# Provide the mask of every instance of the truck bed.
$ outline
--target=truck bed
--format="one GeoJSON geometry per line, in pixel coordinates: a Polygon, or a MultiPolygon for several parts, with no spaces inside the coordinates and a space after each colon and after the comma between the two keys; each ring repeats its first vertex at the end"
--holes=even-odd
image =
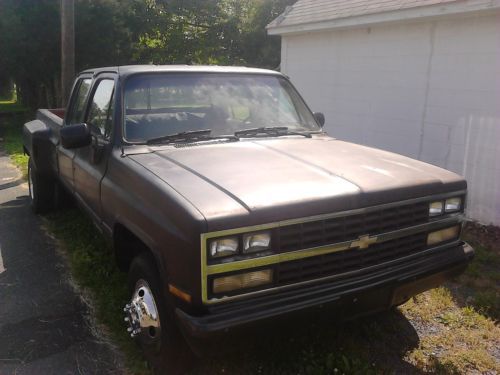
{"type": "Polygon", "coordinates": [[[57,108],[55,109],[41,109],[37,110],[36,117],[37,119],[42,121],[45,122],[52,122],[54,126],[55,125],[60,127],[63,124],[63,120],[65,115],[65,109],[63,108],[57,108]]]}
{"type": "Polygon", "coordinates": [[[33,158],[34,167],[41,173],[48,175],[55,176],[57,170],[56,147],[58,143],[59,134],[59,130],[62,126],[65,113],[65,109],[56,108],[58,109],[39,109],[36,114],[36,119],[25,124],[23,128],[23,139],[24,151],[31,156],[37,156],[33,158]]]}

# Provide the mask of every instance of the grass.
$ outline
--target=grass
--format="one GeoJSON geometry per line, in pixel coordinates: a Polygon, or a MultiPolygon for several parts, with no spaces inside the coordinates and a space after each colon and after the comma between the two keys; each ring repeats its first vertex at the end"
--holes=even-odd
{"type": "Polygon", "coordinates": [[[22,172],[24,178],[27,178],[27,172],[28,156],[23,153],[23,149],[21,135],[21,124],[18,119],[16,122],[10,119],[3,122],[5,127],[3,137],[4,139],[3,146],[13,162],[22,172]]]}
{"type": "Polygon", "coordinates": [[[69,260],[73,278],[88,297],[90,304],[94,309],[98,324],[97,329],[106,336],[111,338],[111,342],[119,348],[124,355],[126,367],[133,373],[138,374],[148,373],[147,365],[139,349],[131,339],[125,329],[122,309],[128,298],[128,292],[126,286],[126,275],[117,268],[112,250],[90,221],[74,208],[69,210],[50,214],[46,218],[46,225],[48,229],[60,242],[69,260]]]}
{"type": "Polygon", "coordinates": [[[469,267],[461,279],[461,290],[465,293],[469,292],[465,302],[472,305],[478,310],[489,316],[498,323],[500,320],[500,229],[490,226],[482,226],[472,223],[466,227],[464,234],[464,239],[470,243],[475,249],[475,260],[469,267]]]}
{"type": "MultiPolygon", "coordinates": [[[[318,320],[312,316],[290,329],[276,329],[272,331],[259,331],[245,337],[242,344],[245,349],[228,355],[221,359],[204,360],[196,364],[191,374],[359,374],[421,373],[426,372],[448,374],[488,372],[493,374],[500,372],[499,288],[500,253],[497,240],[490,240],[491,234],[481,232],[483,227],[470,224],[463,235],[476,249],[476,257],[464,275],[450,283],[416,296],[398,309],[350,322],[337,324],[334,319],[318,320]]],[[[103,331],[124,354],[126,365],[131,373],[142,374],[148,372],[143,357],[124,331],[121,308],[128,297],[125,288],[125,275],[117,269],[110,248],[88,219],[75,209],[55,213],[46,217],[46,226],[60,242],[69,260],[73,276],[85,296],[92,301],[97,321],[97,329],[103,331]]],[[[27,159],[21,155],[19,124],[13,123],[5,134],[5,146],[16,165],[25,168],[27,159]]]]}
{"type": "Polygon", "coordinates": [[[13,99],[14,100],[0,101],[0,114],[19,114],[24,113],[28,110],[24,106],[18,103],[13,99]]]}

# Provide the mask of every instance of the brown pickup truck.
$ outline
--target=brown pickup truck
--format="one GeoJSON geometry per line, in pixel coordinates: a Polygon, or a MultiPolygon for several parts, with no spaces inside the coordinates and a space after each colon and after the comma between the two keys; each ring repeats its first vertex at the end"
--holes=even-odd
{"type": "Polygon", "coordinates": [[[460,240],[467,186],[463,178],[449,171],[395,154],[338,140],[323,132],[323,114],[312,113],[285,75],[274,71],[236,67],[130,66],[87,70],[77,76],[67,110],[38,110],[37,119],[24,125],[24,149],[30,155],[29,170],[30,195],[33,211],[43,213],[58,206],[62,195],[70,193],[113,245],[119,265],[129,272],[130,300],[125,307],[125,327],[143,348],[155,369],[177,368],[189,345],[198,349],[206,339],[274,319],[318,309],[337,315],[351,317],[388,309],[461,273],[473,256],[473,249],[460,240]]]}

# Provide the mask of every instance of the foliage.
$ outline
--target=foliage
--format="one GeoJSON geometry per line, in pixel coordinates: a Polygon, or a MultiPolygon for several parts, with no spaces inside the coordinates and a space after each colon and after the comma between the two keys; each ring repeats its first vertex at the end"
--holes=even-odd
{"type": "MultiPolygon", "coordinates": [[[[279,64],[280,49],[279,38],[267,36],[265,26],[283,11],[287,5],[294,4],[294,0],[76,0],[75,11],[75,55],[76,71],[93,67],[143,63],[166,64],[199,64],[242,65],[276,68],[279,64]]],[[[59,0],[0,0],[0,31],[2,35],[0,42],[0,62],[1,82],[12,78],[17,85],[21,102],[32,109],[47,106],[52,107],[61,102],[59,85],[60,65],[60,39],[59,0]]]]}
{"type": "Polygon", "coordinates": [[[54,105],[59,91],[57,84],[60,68],[59,23],[58,2],[53,0],[0,0],[0,49],[0,69],[5,77],[14,79],[18,89],[18,99],[26,105],[34,108],[41,105],[54,105]]]}
{"type": "Polygon", "coordinates": [[[128,292],[126,286],[126,274],[122,272],[116,267],[114,254],[111,248],[96,229],[91,221],[75,208],[69,210],[52,213],[46,219],[45,223],[48,228],[61,242],[69,259],[72,275],[85,295],[90,295],[91,304],[95,309],[95,313],[99,323],[96,328],[102,336],[107,336],[111,338],[114,344],[118,346],[124,355],[127,368],[134,374],[149,374],[145,360],[137,345],[130,338],[123,320],[123,307],[128,300],[128,292]]]}

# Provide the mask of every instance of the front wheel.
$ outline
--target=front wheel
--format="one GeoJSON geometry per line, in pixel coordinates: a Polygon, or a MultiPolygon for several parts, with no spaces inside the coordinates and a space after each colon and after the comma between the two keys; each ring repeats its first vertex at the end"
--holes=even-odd
{"type": "Polygon", "coordinates": [[[143,350],[145,356],[156,374],[180,374],[185,372],[192,361],[192,355],[188,347],[174,321],[173,310],[168,302],[169,296],[161,287],[160,278],[153,257],[144,252],[133,260],[129,272],[128,283],[131,300],[124,308],[125,314],[125,320],[128,325],[127,331],[136,340],[143,350]]]}
{"type": "Polygon", "coordinates": [[[53,179],[44,176],[37,172],[32,159],[30,157],[28,164],[28,181],[30,205],[34,213],[41,214],[46,213],[52,210],[54,206],[54,202],[55,184],[53,179]]]}

